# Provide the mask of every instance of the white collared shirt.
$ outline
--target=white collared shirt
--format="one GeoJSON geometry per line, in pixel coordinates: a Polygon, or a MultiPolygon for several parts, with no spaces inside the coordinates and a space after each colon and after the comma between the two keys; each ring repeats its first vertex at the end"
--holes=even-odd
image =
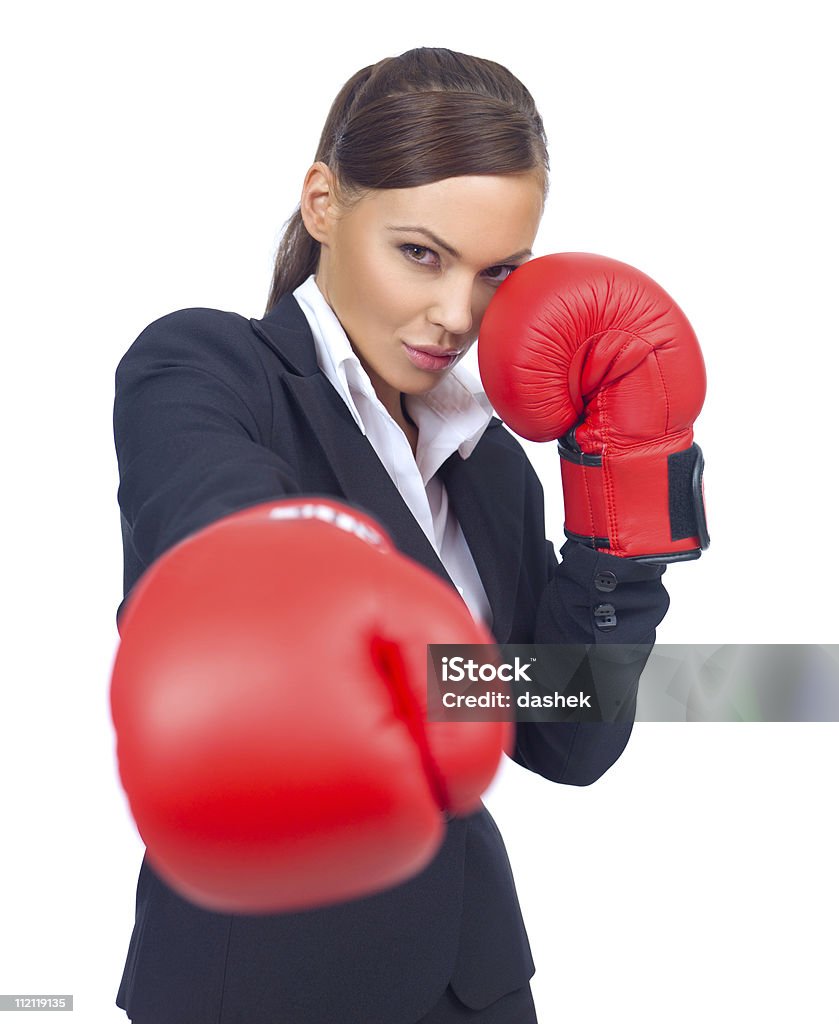
{"type": "Polygon", "coordinates": [[[436,471],[455,450],[465,458],[471,454],[490,421],[493,412],[479,381],[462,367],[456,366],[430,391],[422,395],[405,395],[405,407],[419,430],[415,457],[406,434],[381,403],[338,318],[317,285],[313,274],[292,293],[304,313],[313,334],[319,366],[343,399],[362,433],[366,436],[476,619],[491,627],[492,615],[485,591],[459,523],[449,505],[447,493],[436,471]]]}

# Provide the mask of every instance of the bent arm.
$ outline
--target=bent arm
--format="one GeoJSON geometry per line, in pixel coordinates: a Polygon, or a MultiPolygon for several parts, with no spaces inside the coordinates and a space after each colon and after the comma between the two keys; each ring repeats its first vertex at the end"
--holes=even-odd
{"type": "Polygon", "coordinates": [[[575,722],[530,722],[517,724],[515,749],[511,757],[520,765],[556,783],[583,786],[598,780],[621,755],[631,734],[639,679],[655,640],[655,627],[661,622],[669,606],[669,597],[660,579],[666,566],[646,564],[598,552],[570,540],[561,549],[562,561],[558,563],[552,543],[546,539],[547,579],[538,607],[534,631],[534,642],[544,644],[590,645],[589,672],[608,672],[612,694],[619,696],[617,721],[575,722]],[[615,623],[604,628],[597,624],[606,618],[594,611],[606,604],[613,606],[615,623]],[[622,645],[609,651],[604,645],[622,645]]]}

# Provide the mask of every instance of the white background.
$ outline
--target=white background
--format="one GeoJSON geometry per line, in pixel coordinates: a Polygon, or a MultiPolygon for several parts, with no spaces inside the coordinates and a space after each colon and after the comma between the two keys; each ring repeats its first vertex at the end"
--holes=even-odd
{"type": "MultiPolygon", "coordinates": [[[[827,3],[520,2],[304,5],[169,2],[8,5],[0,54],[4,103],[2,441],[3,445],[2,842],[0,881],[0,992],[74,993],[80,1022],[125,1020],[113,1004],[133,920],[134,890],[142,849],[119,785],[107,698],[122,567],[111,415],[115,363],[145,325],[173,309],[204,305],[261,317],[282,222],[292,213],[332,97],[357,68],[417,45],[442,45],[498,60],[524,79],[543,113],[551,149],[552,190],[536,251],[598,251],[641,267],[675,297],[696,328],[706,356],[710,392],[695,433],[706,455],[706,489],[712,546],[699,562],[671,566],[664,578],[673,600],[658,640],[697,643],[755,642],[826,643],[836,640],[834,507],[836,375],[836,37],[827,3]]],[[[639,1019],[647,1023],[836,1022],[837,839],[834,828],[839,725],[639,724],[622,759],[592,788],[557,787],[508,762],[487,798],[506,838],[538,967],[533,986],[543,1023],[586,1024],[639,1019]]],[[[561,543],[562,503],[554,448],[528,446],[548,493],[549,534],[561,543]]]]}

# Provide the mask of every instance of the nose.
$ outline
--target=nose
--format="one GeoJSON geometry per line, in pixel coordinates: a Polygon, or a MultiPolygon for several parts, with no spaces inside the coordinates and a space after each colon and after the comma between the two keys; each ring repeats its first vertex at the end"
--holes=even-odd
{"type": "Polygon", "coordinates": [[[442,282],[428,313],[429,320],[451,334],[458,335],[466,334],[471,330],[473,322],[472,308],[473,304],[473,282],[465,279],[459,282],[452,280],[442,282]]]}

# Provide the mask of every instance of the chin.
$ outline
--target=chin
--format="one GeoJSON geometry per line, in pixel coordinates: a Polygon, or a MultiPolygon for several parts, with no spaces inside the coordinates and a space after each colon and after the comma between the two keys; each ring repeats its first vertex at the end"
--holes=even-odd
{"type": "Polygon", "coordinates": [[[419,371],[408,381],[399,390],[407,394],[424,394],[434,389],[440,382],[446,378],[451,371],[452,366],[443,371],[422,373],[424,372],[419,371]]]}

